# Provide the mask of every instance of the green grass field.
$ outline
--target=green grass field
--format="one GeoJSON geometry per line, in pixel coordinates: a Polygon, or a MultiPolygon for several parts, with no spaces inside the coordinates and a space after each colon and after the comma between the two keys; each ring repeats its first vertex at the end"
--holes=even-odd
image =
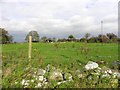
{"type": "MultiPolygon", "coordinates": [[[[116,43],[103,44],[99,43],[88,43],[86,47],[84,43],[71,42],[67,42],[65,43],[32,43],[32,51],[31,66],[35,68],[44,68],[49,64],[53,65],[55,67],[64,69],[65,67],[69,68],[70,71],[81,68],[89,61],[94,61],[99,63],[99,61],[105,61],[105,65],[109,67],[110,67],[111,63],[117,60],[118,60],[118,44],[116,43]],[[87,51],[85,52],[83,48],[87,47],[87,51]]],[[[2,63],[3,69],[3,87],[13,87],[16,80],[20,81],[23,77],[25,72],[24,70],[28,65],[28,43],[21,43],[17,44],[7,44],[2,46],[2,59],[3,65],[2,63]]],[[[18,86],[19,88],[19,85],[18,86]]]]}

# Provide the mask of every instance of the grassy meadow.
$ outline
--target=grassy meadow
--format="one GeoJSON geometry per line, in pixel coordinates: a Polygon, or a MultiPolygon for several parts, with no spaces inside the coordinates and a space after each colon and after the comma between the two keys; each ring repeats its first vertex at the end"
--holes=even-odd
{"type": "MultiPolygon", "coordinates": [[[[98,63],[99,65],[105,65],[108,67],[110,67],[112,62],[117,61],[118,59],[118,44],[116,43],[109,43],[105,44],[97,43],[89,43],[86,45],[85,43],[73,42],[60,43],[56,42],[58,43],[32,43],[32,54],[31,61],[30,63],[32,68],[45,68],[48,64],[52,65],[57,68],[62,68],[60,69],[64,70],[67,68],[68,71],[71,72],[77,69],[83,68],[88,61],[94,61],[98,63]],[[100,61],[104,61],[104,63],[102,64],[100,64],[100,61]]],[[[16,44],[8,44],[2,45],[2,58],[3,76],[2,83],[3,87],[19,87],[23,87],[19,84],[18,84],[15,86],[15,82],[17,81],[19,82],[24,78],[28,78],[24,75],[27,73],[24,69],[28,67],[28,43],[20,43],[16,44]]]]}

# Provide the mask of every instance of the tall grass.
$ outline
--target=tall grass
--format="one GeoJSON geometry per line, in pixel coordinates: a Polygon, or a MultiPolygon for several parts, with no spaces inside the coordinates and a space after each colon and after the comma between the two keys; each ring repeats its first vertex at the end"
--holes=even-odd
{"type": "MultiPolygon", "coordinates": [[[[116,44],[105,44],[101,45],[100,43],[88,43],[87,47],[90,49],[89,52],[85,53],[81,53],[81,49],[84,45],[84,43],[72,43],[69,42],[65,43],[33,43],[32,45],[31,64],[31,68],[45,68],[48,64],[52,65],[57,68],[61,68],[64,71],[70,72],[74,77],[74,71],[78,69],[82,69],[87,62],[91,60],[92,61],[97,61],[95,62],[104,61],[106,62],[105,65],[109,67],[110,67],[111,63],[117,60],[118,60],[118,45],[116,44]]],[[[17,81],[19,82],[25,77],[26,73],[29,73],[30,69],[26,70],[27,66],[29,69],[28,62],[28,43],[23,43],[19,44],[9,44],[3,45],[2,50],[3,71],[3,87],[11,87],[15,85],[13,84],[17,81]]],[[[101,83],[106,81],[98,82],[96,83],[100,83],[95,86],[92,86],[94,82],[92,82],[88,83],[88,86],[87,85],[87,79],[82,79],[80,80],[76,78],[74,78],[76,82],[72,83],[66,84],[59,87],[81,87],[85,88],[83,87],[103,87],[101,83]]],[[[21,87],[19,84],[15,86],[17,87],[21,87]]],[[[107,81],[106,84],[104,85],[107,85],[107,81]]],[[[109,86],[108,87],[109,89],[109,86]]]]}

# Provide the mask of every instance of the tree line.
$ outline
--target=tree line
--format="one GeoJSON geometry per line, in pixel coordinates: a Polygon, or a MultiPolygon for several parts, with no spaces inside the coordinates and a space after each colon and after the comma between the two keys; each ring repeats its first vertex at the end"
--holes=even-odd
{"type": "MultiPolygon", "coordinates": [[[[118,36],[113,33],[108,33],[105,35],[100,34],[97,36],[95,37],[90,35],[92,34],[88,33],[87,33],[84,35],[85,36],[79,39],[75,38],[73,35],[69,35],[68,38],[58,38],[60,39],[54,38],[48,38],[45,36],[44,36],[40,38],[38,32],[36,31],[31,31],[26,35],[25,40],[27,42],[28,42],[28,38],[31,34],[32,38],[32,42],[46,42],[44,43],[51,42],[85,42],[85,41],[89,43],[115,43],[120,42],[120,38],[116,37],[118,36]]],[[[0,43],[5,44],[10,43],[14,43],[13,40],[13,36],[8,33],[8,31],[3,28],[0,28],[0,43]]]]}

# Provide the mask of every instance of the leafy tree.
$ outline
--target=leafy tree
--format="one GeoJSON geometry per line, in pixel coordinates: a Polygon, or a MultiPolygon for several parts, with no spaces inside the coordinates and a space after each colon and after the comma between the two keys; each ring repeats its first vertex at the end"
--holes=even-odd
{"type": "Polygon", "coordinates": [[[87,41],[90,43],[95,43],[99,42],[98,39],[98,37],[92,37],[87,41]]]}
{"type": "Polygon", "coordinates": [[[107,36],[110,40],[114,38],[118,38],[116,37],[118,36],[112,33],[108,33],[106,34],[107,36]]]}
{"type": "Polygon", "coordinates": [[[90,33],[86,33],[85,36],[85,37],[86,40],[84,41],[88,42],[88,38],[90,37],[90,33]]]}
{"type": "Polygon", "coordinates": [[[102,40],[103,36],[104,35],[99,34],[98,37],[99,42],[104,42],[102,40]]]}
{"type": "Polygon", "coordinates": [[[107,43],[109,42],[109,38],[105,35],[100,35],[102,34],[98,35],[98,39],[100,42],[107,43]]]}
{"type": "Polygon", "coordinates": [[[118,38],[114,38],[116,37],[112,38],[112,41],[113,43],[116,42],[114,43],[118,42],[118,38]]]}
{"type": "Polygon", "coordinates": [[[44,36],[41,38],[42,42],[46,42],[47,38],[48,37],[44,36]]]}
{"type": "Polygon", "coordinates": [[[108,43],[109,41],[108,37],[105,35],[104,34],[102,39],[104,40],[101,40],[105,43],[108,43]]]}
{"type": "Polygon", "coordinates": [[[9,35],[11,36],[8,36],[10,42],[13,42],[13,36],[9,35]]]}
{"type": "Polygon", "coordinates": [[[30,31],[27,35],[25,39],[27,42],[29,40],[29,36],[32,36],[32,42],[39,42],[39,33],[38,35],[37,31],[30,31]]]}
{"type": "Polygon", "coordinates": [[[0,28],[0,43],[4,44],[8,43],[12,43],[13,41],[13,36],[9,35],[8,30],[7,32],[4,28],[0,28]]]}
{"type": "Polygon", "coordinates": [[[69,35],[68,38],[67,42],[68,41],[74,41],[75,37],[73,35],[69,35]]]}
{"type": "Polygon", "coordinates": [[[120,38],[119,37],[117,41],[118,41],[119,44],[120,42],[120,38]]]}
{"type": "Polygon", "coordinates": [[[82,38],[81,37],[80,42],[85,42],[86,40],[86,38],[82,38]]]}
{"type": "Polygon", "coordinates": [[[85,36],[86,40],[87,39],[90,37],[90,33],[86,33],[85,36]]]}
{"type": "Polygon", "coordinates": [[[112,33],[108,33],[106,34],[110,41],[113,42],[117,42],[117,35],[116,35],[112,33]]]}
{"type": "Polygon", "coordinates": [[[73,35],[69,35],[68,37],[69,39],[73,39],[75,37],[73,35]]]}
{"type": "Polygon", "coordinates": [[[64,42],[68,40],[64,38],[62,39],[58,39],[57,42],[64,42]]]}

